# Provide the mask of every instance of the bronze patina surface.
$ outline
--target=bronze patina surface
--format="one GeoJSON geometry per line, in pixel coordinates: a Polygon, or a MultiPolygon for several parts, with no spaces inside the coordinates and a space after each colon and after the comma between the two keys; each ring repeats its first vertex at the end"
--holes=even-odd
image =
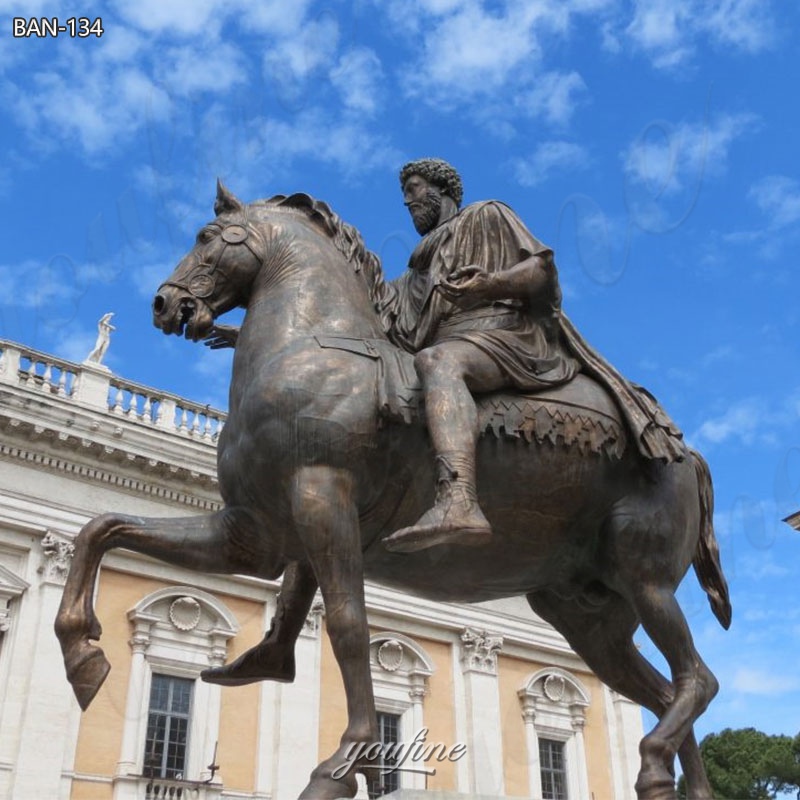
{"type": "Polygon", "coordinates": [[[432,598],[469,602],[523,594],[535,612],[555,626],[603,682],[656,714],[659,723],[642,741],[637,793],[640,800],[675,800],[673,757],[678,753],[691,797],[712,800],[692,728],[718,687],[697,652],[674,590],[692,564],[717,617],[727,628],[731,610],[712,525],[713,497],[710,475],[702,456],[684,447],[679,433],[650,396],[627,382],[587,345],[563,315],[552,252],[535,240],[509,208],[493,201],[459,209],[461,184],[437,161],[431,169],[416,162],[402,176],[405,200],[423,237],[405,276],[390,284],[355,229],[341,221],[325,204],[301,194],[244,204],[219,185],[214,220],[200,231],[197,242],[157,292],[153,321],[163,332],[235,347],[228,420],[218,444],[219,485],[226,507],[204,518],[156,519],[107,514],[90,521],[79,535],[56,626],[70,679],[82,708],[86,709],[111,668],[101,650],[89,642],[101,634],[91,599],[101,558],[110,548],[123,547],[198,571],[285,578],[277,615],[265,640],[231,665],[206,673],[206,679],[233,685],[266,678],[290,681],[294,675],[293,644],[318,586],[325,602],[329,635],[346,689],[349,720],[339,748],[314,770],[301,799],[327,800],[356,794],[355,775],[336,772],[350,746],[377,739],[363,583],[365,577],[432,598]],[[631,637],[640,623],[667,660],[672,679],[663,678],[639,653],[631,637]],[[215,318],[238,305],[248,309],[240,332],[215,326],[215,318]],[[419,423],[422,397],[427,428],[419,423]]]}

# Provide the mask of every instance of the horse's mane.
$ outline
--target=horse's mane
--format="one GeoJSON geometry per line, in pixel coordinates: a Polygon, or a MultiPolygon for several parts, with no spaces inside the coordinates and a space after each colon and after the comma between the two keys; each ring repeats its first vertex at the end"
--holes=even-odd
{"type": "Polygon", "coordinates": [[[255,201],[252,205],[257,207],[290,209],[300,212],[329,237],[336,248],[363,278],[367,285],[370,297],[380,318],[385,331],[389,331],[388,307],[394,292],[385,279],[379,257],[367,248],[359,231],[353,226],[343,220],[323,201],[316,199],[305,193],[296,193],[291,195],[276,195],[268,199],[255,201]]]}

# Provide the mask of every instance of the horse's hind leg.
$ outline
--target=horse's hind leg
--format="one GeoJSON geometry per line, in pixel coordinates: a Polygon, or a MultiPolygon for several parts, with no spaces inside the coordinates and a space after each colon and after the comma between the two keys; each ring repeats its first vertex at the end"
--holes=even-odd
{"type": "MultiPolygon", "coordinates": [[[[607,686],[649,710],[660,719],[675,699],[673,685],[643,657],[634,644],[632,637],[638,625],[638,618],[629,603],[616,593],[609,593],[607,602],[595,609],[587,610],[574,601],[560,598],[551,592],[544,591],[528,594],[528,601],[535,612],[561,632],[575,651],[607,686]]],[[[712,800],[713,794],[705,773],[694,733],[690,731],[677,750],[687,784],[687,796],[693,800],[712,800]]]]}
{"type": "Polygon", "coordinates": [[[651,733],[644,738],[640,746],[642,769],[636,784],[640,800],[673,800],[675,796],[673,780],[670,769],[675,753],[680,745],[691,732],[694,722],[706,708],[717,692],[718,686],[716,679],[697,653],[688,625],[671,588],[650,583],[633,587],[635,606],[644,629],[669,664],[674,690],[674,698],[651,733]]]}
{"type": "Polygon", "coordinates": [[[276,553],[270,551],[268,542],[248,513],[237,510],[224,510],[205,517],[155,519],[111,514],[100,515],[85,525],[75,540],[75,550],[55,624],[55,630],[63,652],[67,675],[81,707],[86,709],[107,676],[110,666],[101,649],[88,643],[101,637],[101,627],[93,608],[93,593],[102,557],[109,549],[121,547],[149,555],[164,561],[198,571],[251,574],[277,578],[282,566],[276,553]]]}

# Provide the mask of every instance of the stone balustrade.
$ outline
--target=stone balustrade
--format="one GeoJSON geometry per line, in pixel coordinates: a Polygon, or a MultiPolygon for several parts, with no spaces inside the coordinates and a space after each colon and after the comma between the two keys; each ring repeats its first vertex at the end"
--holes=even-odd
{"type": "Polygon", "coordinates": [[[209,443],[215,443],[225,423],[225,412],[165,392],[114,376],[105,366],[87,362],[79,364],[55,357],[7,340],[0,339],[0,383],[36,391],[97,411],[101,411],[140,424],[209,443]]]}

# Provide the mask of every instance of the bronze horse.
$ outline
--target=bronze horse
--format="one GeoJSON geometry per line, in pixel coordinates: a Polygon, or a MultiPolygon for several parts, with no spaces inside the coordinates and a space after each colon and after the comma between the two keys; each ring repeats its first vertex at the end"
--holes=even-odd
{"type": "MultiPolygon", "coordinates": [[[[377,740],[363,583],[365,577],[435,599],[470,602],[524,594],[533,610],[559,631],[605,684],[654,712],[659,722],[641,743],[641,767],[636,786],[639,800],[675,800],[674,757],[678,753],[692,799],[712,800],[692,727],[717,691],[717,681],[700,658],[673,592],[692,563],[717,618],[727,628],[731,611],[712,526],[713,491],[705,461],[694,452],[678,463],[647,462],[620,438],[614,451],[568,444],[568,437],[482,436],[478,453],[480,501],[496,533],[489,544],[476,548],[442,546],[409,554],[390,553],[381,538],[414,520],[431,500],[432,463],[423,426],[389,424],[379,412],[381,362],[371,351],[390,348],[371,299],[382,277],[377,258],[365,250],[359,234],[321,203],[301,194],[244,205],[220,185],[215,206],[216,219],[200,231],[195,245],[159,290],[154,303],[154,322],[161,330],[197,341],[214,334],[214,319],[238,305],[247,309],[235,349],[228,421],[218,443],[218,475],[224,510],[204,517],[154,519],[107,514],[91,520],[77,537],[73,562],[56,622],[68,676],[82,708],[87,708],[111,668],[101,649],[89,643],[102,633],[91,602],[101,558],[108,549],[123,547],[198,571],[277,578],[292,564],[306,575],[305,596],[319,584],[327,611],[327,628],[347,694],[348,723],[337,750],[314,769],[300,800],[327,800],[356,794],[355,775],[338,772],[351,745],[377,740]],[[669,663],[670,682],[637,652],[631,637],[640,623],[669,663]],[[325,338],[365,345],[323,347],[325,338]]],[[[603,410],[624,438],[624,423],[607,393],[583,375],[562,391],[577,392],[583,407],[603,410]]]]}

